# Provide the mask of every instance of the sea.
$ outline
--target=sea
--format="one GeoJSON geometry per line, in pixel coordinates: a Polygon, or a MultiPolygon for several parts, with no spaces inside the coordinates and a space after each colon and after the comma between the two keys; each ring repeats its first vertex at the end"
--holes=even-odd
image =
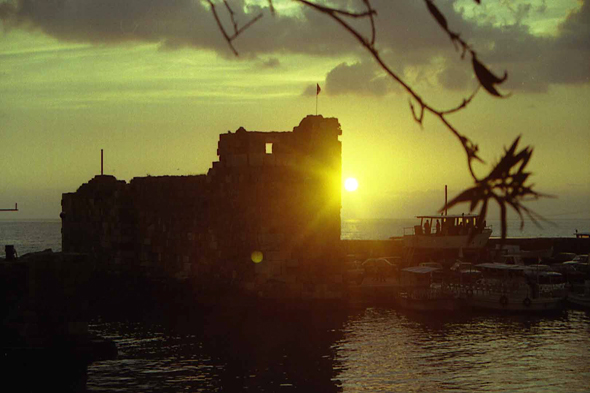
{"type": "MultiPolygon", "coordinates": [[[[543,315],[500,314],[483,312],[464,314],[408,312],[389,305],[359,305],[348,307],[317,305],[303,307],[281,306],[259,308],[239,307],[204,312],[187,306],[181,314],[170,309],[154,309],[144,315],[95,316],[90,322],[91,332],[115,341],[119,351],[118,359],[92,363],[87,372],[86,392],[433,392],[590,392],[590,311],[574,308],[543,315]]],[[[61,250],[60,220],[0,220],[0,245],[13,244],[20,255],[46,249],[61,250]]],[[[404,228],[414,225],[414,220],[342,220],[342,239],[382,239],[403,235],[404,228]]],[[[518,221],[508,223],[508,236],[573,237],[575,230],[590,232],[590,220],[557,220],[538,229],[529,222],[521,232],[518,221]]],[[[489,222],[498,236],[499,223],[489,222]]]]}

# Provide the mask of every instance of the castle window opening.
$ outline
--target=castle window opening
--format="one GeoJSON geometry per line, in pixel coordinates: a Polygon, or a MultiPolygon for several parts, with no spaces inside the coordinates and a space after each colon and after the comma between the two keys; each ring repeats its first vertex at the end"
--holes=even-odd
{"type": "Polygon", "coordinates": [[[265,150],[266,154],[273,154],[273,143],[266,143],[265,146],[265,150]]]}

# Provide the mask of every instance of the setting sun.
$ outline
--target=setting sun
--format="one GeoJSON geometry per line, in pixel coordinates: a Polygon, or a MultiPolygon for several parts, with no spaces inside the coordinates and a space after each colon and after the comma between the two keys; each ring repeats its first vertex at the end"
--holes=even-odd
{"type": "Polygon", "coordinates": [[[354,178],[347,178],[345,181],[344,186],[347,191],[350,192],[356,191],[358,187],[358,181],[354,178]]]}

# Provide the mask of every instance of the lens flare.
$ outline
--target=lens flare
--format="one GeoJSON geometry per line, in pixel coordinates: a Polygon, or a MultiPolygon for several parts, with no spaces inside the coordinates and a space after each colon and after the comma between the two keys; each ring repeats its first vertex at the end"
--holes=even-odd
{"type": "Polygon", "coordinates": [[[252,262],[257,263],[258,263],[262,262],[263,258],[263,253],[260,251],[253,251],[251,255],[251,258],[252,262]]]}

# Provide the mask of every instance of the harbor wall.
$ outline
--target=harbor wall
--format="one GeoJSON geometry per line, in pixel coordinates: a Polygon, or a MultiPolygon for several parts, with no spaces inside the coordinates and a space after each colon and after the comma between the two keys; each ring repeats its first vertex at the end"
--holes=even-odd
{"type": "Polygon", "coordinates": [[[341,245],[344,255],[361,260],[367,258],[390,257],[401,257],[403,254],[403,243],[400,238],[399,240],[342,240],[341,245]]]}
{"type": "MultiPolygon", "coordinates": [[[[503,243],[500,238],[490,238],[484,250],[480,253],[480,257],[485,258],[489,258],[493,256],[493,251],[502,245],[515,246],[524,251],[537,251],[550,250],[551,257],[557,257],[562,253],[586,254],[590,253],[590,238],[584,238],[550,237],[528,238],[520,237],[522,238],[506,238],[503,243]]],[[[404,253],[403,242],[401,238],[386,240],[341,240],[341,247],[344,255],[357,260],[363,260],[368,258],[389,257],[403,257],[404,253]]]]}
{"type": "Polygon", "coordinates": [[[219,160],[214,162],[206,175],[142,177],[134,178],[128,183],[109,175],[96,176],[73,193],[62,195],[62,249],[66,252],[88,253],[100,263],[122,271],[129,270],[142,274],[192,280],[196,286],[240,286],[257,292],[277,283],[295,296],[319,289],[314,284],[310,290],[309,282],[337,281],[336,261],[340,260],[341,159],[340,126],[337,119],[309,116],[290,132],[267,132],[247,131],[243,128],[220,135],[217,152],[219,160]]]}
{"type": "Polygon", "coordinates": [[[500,246],[502,243],[508,245],[517,245],[522,250],[532,251],[537,250],[552,250],[552,255],[555,256],[561,253],[565,253],[586,254],[590,253],[590,238],[560,237],[550,237],[526,238],[508,238],[503,241],[499,238],[490,238],[487,247],[493,249],[500,246]]]}

